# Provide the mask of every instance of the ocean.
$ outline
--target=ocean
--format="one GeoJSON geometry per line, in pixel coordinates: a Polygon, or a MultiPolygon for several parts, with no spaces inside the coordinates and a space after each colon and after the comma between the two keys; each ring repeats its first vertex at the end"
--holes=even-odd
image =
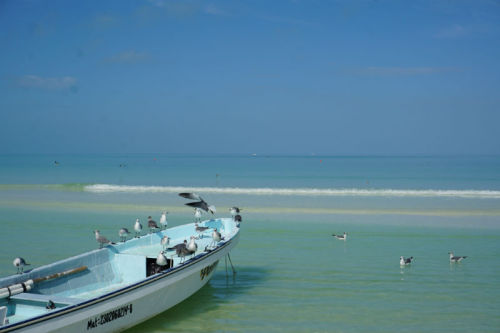
{"type": "Polygon", "coordinates": [[[149,214],[158,221],[162,210],[168,210],[169,226],[193,222],[193,212],[176,193],[192,190],[217,207],[217,216],[228,216],[231,205],[241,207],[243,219],[240,242],[230,255],[237,273],[234,277],[221,261],[212,280],[196,294],[169,310],[126,332],[471,332],[500,332],[500,156],[325,156],[133,154],[85,155],[63,155],[0,155],[0,277],[17,272],[11,261],[17,256],[23,257],[34,267],[72,256],[98,247],[92,230],[98,229],[108,238],[117,240],[120,227],[131,228],[136,218],[146,221],[149,214]],[[450,264],[448,251],[468,256],[462,263],[450,264]],[[399,256],[416,258],[410,266],[400,267],[399,256]],[[331,234],[349,233],[346,241],[336,240],[331,234]]]}

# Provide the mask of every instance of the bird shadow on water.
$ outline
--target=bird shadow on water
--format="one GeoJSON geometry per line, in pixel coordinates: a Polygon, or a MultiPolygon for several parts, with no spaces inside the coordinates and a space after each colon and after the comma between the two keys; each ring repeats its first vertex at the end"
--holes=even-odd
{"type": "Polygon", "coordinates": [[[235,299],[243,296],[246,292],[259,285],[268,278],[270,274],[268,269],[260,267],[236,267],[237,272],[234,276],[230,269],[227,275],[224,269],[219,269],[208,283],[198,291],[191,296],[175,306],[144,322],[123,332],[131,333],[135,332],[168,331],[172,328],[189,321],[194,317],[211,312],[225,304],[229,304],[235,299]]]}

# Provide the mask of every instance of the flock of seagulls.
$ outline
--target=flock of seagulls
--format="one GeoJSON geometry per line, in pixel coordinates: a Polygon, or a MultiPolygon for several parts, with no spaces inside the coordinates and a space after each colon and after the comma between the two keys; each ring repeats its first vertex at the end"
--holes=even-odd
{"type": "MultiPolygon", "coordinates": [[[[216,211],[216,207],[209,204],[196,193],[179,193],[180,197],[197,201],[186,203],[186,205],[194,208],[195,230],[198,236],[190,236],[189,243],[186,239],[181,243],[170,248],[170,239],[168,235],[164,235],[160,240],[161,250],[157,256],[156,265],[163,267],[168,265],[167,251],[175,251],[175,255],[179,257],[181,263],[185,261],[186,256],[193,256],[198,249],[198,245],[195,239],[202,239],[207,231],[212,228],[200,225],[203,211],[213,215],[216,211]]],[[[168,211],[163,211],[161,215],[159,225],[150,215],[148,218],[148,224],[149,232],[151,233],[167,229],[168,225],[167,217],[168,211]]],[[[213,228],[212,233],[212,242],[206,248],[211,248],[216,246],[223,238],[217,228],[213,228]]],[[[99,230],[94,230],[95,237],[101,248],[105,245],[110,244],[115,244],[99,233],[99,230]]],[[[237,207],[231,207],[229,211],[234,221],[241,223],[242,219],[240,213],[241,209],[237,207]]],[[[138,217],[134,224],[133,229],[135,233],[135,238],[139,238],[143,230],[143,226],[138,217]]],[[[119,230],[118,234],[120,238],[120,242],[126,242],[131,232],[124,227],[119,230]]],[[[17,262],[18,272],[26,264],[22,258],[16,258],[17,262]]]]}
{"type": "MultiPolygon", "coordinates": [[[[181,259],[181,263],[185,260],[186,256],[193,256],[198,249],[198,245],[195,240],[203,238],[205,233],[210,227],[200,225],[203,210],[204,211],[213,215],[216,211],[216,207],[207,203],[197,193],[180,193],[179,196],[189,199],[198,201],[186,203],[187,206],[194,207],[195,231],[199,237],[191,236],[189,242],[185,239],[183,242],[172,247],[169,247],[170,243],[170,239],[167,234],[163,236],[160,241],[161,249],[157,257],[156,264],[161,267],[168,265],[168,260],[166,255],[168,251],[175,251],[175,254],[181,259]]],[[[160,218],[160,225],[150,216],[148,218],[148,224],[149,232],[151,233],[167,229],[168,225],[167,217],[168,211],[163,211],[160,218]]],[[[207,248],[215,247],[223,238],[217,228],[213,228],[212,235],[212,241],[207,248]]],[[[105,245],[110,244],[115,244],[99,233],[99,230],[94,230],[95,237],[101,248],[105,245]]],[[[241,209],[237,207],[231,207],[229,211],[234,221],[241,222],[242,220],[240,213],[241,209]]],[[[135,238],[140,238],[143,228],[139,218],[137,218],[134,224],[135,238]]],[[[118,234],[121,242],[125,242],[131,233],[127,228],[124,227],[119,230],[118,234]]],[[[26,264],[22,258],[16,258],[15,265],[22,271],[22,267],[26,264]]]]}
{"type": "MultiPolygon", "coordinates": [[[[158,254],[156,262],[158,266],[166,266],[168,262],[166,255],[167,251],[175,251],[175,254],[180,258],[182,263],[188,255],[194,255],[198,249],[198,245],[195,240],[203,238],[205,232],[211,228],[199,225],[203,211],[213,214],[217,211],[214,205],[209,205],[198,195],[194,193],[179,193],[181,197],[198,201],[186,203],[189,206],[194,207],[195,227],[195,231],[199,237],[191,236],[189,242],[186,240],[170,248],[170,239],[166,234],[161,238],[160,242],[162,250],[158,254]]],[[[152,233],[160,229],[163,230],[167,229],[168,224],[166,215],[169,213],[163,210],[160,220],[160,226],[153,220],[151,216],[148,217],[148,227],[152,233]]],[[[24,270],[24,266],[30,265],[21,256],[14,259],[13,264],[17,269],[17,274],[22,274],[24,270]]],[[[101,249],[104,245],[111,244],[115,244],[102,235],[99,230],[94,230],[95,238],[101,249]]],[[[212,241],[206,249],[210,247],[214,247],[223,239],[221,233],[214,227],[212,233],[212,241]]],[[[241,209],[237,207],[230,207],[230,213],[234,221],[241,222],[242,220],[240,213],[241,209]]],[[[118,234],[121,242],[125,242],[131,233],[124,227],[119,230],[118,234]]],[[[143,228],[138,217],[134,224],[135,238],[140,237],[143,228]]],[[[408,257],[400,256],[400,266],[409,266],[414,260],[414,256],[408,257]]],[[[456,263],[460,262],[468,256],[456,256],[450,250],[449,255],[450,263],[456,263]]],[[[348,233],[344,232],[343,234],[332,234],[336,239],[346,241],[348,233]]]]}
{"type": "MultiPolygon", "coordinates": [[[[216,206],[210,205],[197,194],[195,193],[178,193],[181,197],[198,201],[186,203],[187,206],[194,207],[195,226],[195,230],[198,235],[198,239],[203,238],[205,232],[211,228],[198,225],[201,221],[202,213],[204,211],[213,215],[216,211],[216,206]]],[[[168,225],[167,217],[168,211],[162,211],[160,219],[160,224],[153,220],[152,216],[148,216],[148,224],[149,232],[151,233],[167,229],[168,225]]],[[[105,245],[110,244],[116,244],[109,240],[104,236],[100,234],[99,230],[94,230],[95,237],[101,248],[105,245]]],[[[133,226],[133,229],[135,233],[135,238],[140,238],[143,228],[139,218],[137,218],[133,226]]],[[[242,221],[241,215],[239,215],[241,209],[237,207],[230,207],[230,213],[234,220],[238,222],[242,221]]],[[[127,228],[123,227],[118,232],[121,242],[125,242],[131,233],[127,228]]],[[[221,240],[221,234],[215,228],[211,237],[215,240],[211,245],[221,240]]],[[[174,249],[184,256],[190,252],[180,249],[184,243],[181,243],[170,249],[174,249]]],[[[161,241],[161,245],[165,251],[170,243],[168,236],[164,236],[161,241]]],[[[194,248],[196,244],[192,244],[190,248],[194,248]]]]}
{"type": "MultiPolygon", "coordinates": [[[[453,252],[450,251],[448,254],[449,254],[449,258],[451,263],[455,263],[460,262],[464,259],[468,257],[466,256],[455,256],[453,252]]],[[[414,261],[414,257],[413,256],[406,258],[404,256],[400,256],[400,266],[405,266],[409,265],[414,261]]],[[[347,238],[347,233],[345,232],[344,231],[343,235],[336,234],[332,234],[332,236],[339,240],[344,240],[344,242],[347,238]]]]}
{"type": "MultiPolygon", "coordinates": [[[[401,256],[400,259],[400,266],[405,266],[409,265],[414,261],[414,257],[404,258],[406,257],[401,256]]],[[[459,262],[464,259],[468,257],[466,256],[455,256],[454,257],[453,252],[449,252],[450,257],[450,263],[455,263],[459,262]]]]}

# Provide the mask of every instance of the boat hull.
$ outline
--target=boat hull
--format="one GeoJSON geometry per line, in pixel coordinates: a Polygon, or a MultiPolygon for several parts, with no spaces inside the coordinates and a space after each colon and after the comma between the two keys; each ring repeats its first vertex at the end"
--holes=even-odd
{"type": "Polygon", "coordinates": [[[239,239],[239,232],[234,237],[214,250],[199,256],[174,269],[166,271],[139,282],[94,299],[52,313],[48,316],[43,316],[9,328],[0,329],[0,332],[31,332],[35,333],[46,332],[114,332],[121,331],[136,325],[171,308],[196,292],[208,282],[214,273],[219,261],[226,256],[237,243],[239,239]]]}

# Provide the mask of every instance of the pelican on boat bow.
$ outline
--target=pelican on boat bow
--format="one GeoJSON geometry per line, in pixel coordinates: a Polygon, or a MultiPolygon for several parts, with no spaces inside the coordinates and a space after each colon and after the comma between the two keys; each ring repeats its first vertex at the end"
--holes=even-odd
{"type": "Polygon", "coordinates": [[[165,249],[160,240],[167,235],[171,244],[180,244],[198,234],[194,223],[179,226],[153,233],[121,243],[104,247],[22,273],[6,277],[0,279],[0,332],[111,332],[123,330],[146,320],[174,306],[194,293],[209,281],[220,259],[225,257],[237,243],[239,238],[239,225],[231,218],[218,218],[201,222],[197,225],[207,227],[204,237],[196,238],[197,250],[184,258],[177,255],[175,249],[165,249]],[[222,235],[215,243],[211,236],[215,230],[222,235]],[[166,260],[156,261],[162,250],[166,260]]]}

